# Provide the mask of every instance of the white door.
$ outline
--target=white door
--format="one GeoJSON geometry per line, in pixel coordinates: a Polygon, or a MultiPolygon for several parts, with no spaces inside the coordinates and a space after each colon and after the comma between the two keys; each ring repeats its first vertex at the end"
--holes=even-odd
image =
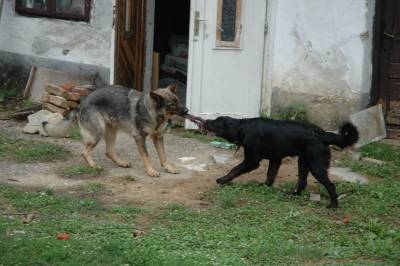
{"type": "MultiPolygon", "coordinates": [[[[191,0],[191,19],[189,45],[189,60],[188,75],[187,104],[191,113],[207,119],[212,119],[221,115],[226,115],[239,118],[248,117],[254,117],[259,116],[262,81],[266,15],[266,0],[191,0]]],[[[187,127],[194,126],[188,123],[187,127]]]]}

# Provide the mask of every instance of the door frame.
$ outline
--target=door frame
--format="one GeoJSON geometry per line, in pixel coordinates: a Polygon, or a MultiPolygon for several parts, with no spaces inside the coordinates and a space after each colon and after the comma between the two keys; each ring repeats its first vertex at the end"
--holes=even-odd
{"type": "MultiPolygon", "coordinates": [[[[113,10],[113,20],[111,36],[111,51],[110,84],[112,85],[116,84],[116,80],[118,75],[118,66],[117,68],[118,60],[118,41],[124,37],[119,36],[118,31],[119,27],[124,27],[124,21],[119,21],[119,16],[118,12],[124,9],[117,5],[122,3],[126,0],[112,0],[113,10]]],[[[135,58],[135,61],[140,70],[135,70],[135,74],[134,77],[137,84],[135,84],[135,89],[142,90],[144,89],[145,75],[145,62],[147,47],[146,49],[147,30],[146,32],[147,19],[147,0],[141,0],[144,2],[142,8],[141,12],[143,20],[138,23],[141,23],[141,38],[136,38],[137,40],[136,47],[141,47],[143,52],[139,54],[139,58],[135,58]]]]}
{"type": "Polygon", "coordinates": [[[379,102],[382,91],[381,84],[381,79],[380,66],[381,60],[382,38],[383,12],[383,5],[382,1],[376,1],[375,6],[375,13],[373,27],[373,43],[372,66],[372,77],[371,88],[370,101],[369,105],[371,106],[376,104],[379,102]]]}
{"type": "Polygon", "coordinates": [[[270,116],[272,108],[272,94],[273,90],[272,81],[273,56],[274,46],[275,27],[277,10],[277,0],[267,0],[266,7],[265,32],[264,39],[263,67],[262,74],[262,82],[260,102],[260,115],[265,115],[270,116]]]}

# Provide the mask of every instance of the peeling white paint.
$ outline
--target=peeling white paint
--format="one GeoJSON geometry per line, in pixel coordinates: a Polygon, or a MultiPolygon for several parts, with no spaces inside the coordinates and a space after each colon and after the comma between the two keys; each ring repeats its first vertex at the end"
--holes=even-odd
{"type": "Polygon", "coordinates": [[[375,0],[357,0],[278,0],[275,8],[274,35],[270,36],[274,48],[270,55],[272,62],[272,67],[266,71],[272,71],[272,87],[295,93],[305,93],[322,96],[332,96],[348,98],[359,98],[361,93],[369,93],[371,81],[372,63],[372,23],[375,0]]]}
{"type": "Polygon", "coordinates": [[[111,1],[107,1],[95,0],[92,8],[90,23],[69,21],[59,19],[26,17],[15,13],[14,8],[13,0],[5,0],[3,5],[0,23],[0,50],[10,52],[31,56],[35,56],[43,58],[62,60],[70,62],[100,66],[109,68],[111,60],[110,55],[110,47],[112,23],[112,5],[111,1]]]}

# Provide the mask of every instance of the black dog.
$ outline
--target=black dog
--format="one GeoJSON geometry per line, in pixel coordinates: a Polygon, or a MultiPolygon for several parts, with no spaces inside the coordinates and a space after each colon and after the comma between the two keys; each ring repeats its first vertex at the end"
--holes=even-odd
{"type": "Polygon", "coordinates": [[[283,121],[260,118],[242,119],[236,119],[224,116],[213,120],[205,120],[205,130],[215,133],[218,136],[223,138],[244,148],[244,161],[232,169],[227,175],[216,180],[220,184],[225,184],[240,175],[258,168],[259,164],[262,159],[269,159],[269,165],[265,185],[270,186],[273,184],[281,163],[282,158],[289,156],[298,156],[298,182],[294,194],[299,195],[306,186],[309,172],[328,190],[330,196],[331,202],[328,207],[335,208],[338,206],[337,196],[335,186],[328,178],[328,169],[330,165],[330,150],[329,145],[332,144],[342,148],[353,145],[358,139],[358,132],[355,126],[348,122],[343,123],[338,134],[327,132],[315,125],[291,121],[283,121]]]}

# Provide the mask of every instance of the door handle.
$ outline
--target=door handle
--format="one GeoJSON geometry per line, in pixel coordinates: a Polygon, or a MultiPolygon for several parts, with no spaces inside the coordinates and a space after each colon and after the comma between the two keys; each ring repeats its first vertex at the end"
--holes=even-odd
{"type": "Polygon", "coordinates": [[[200,19],[200,12],[198,11],[195,12],[194,30],[194,36],[197,37],[199,36],[200,26],[200,22],[204,22],[208,20],[202,19],[200,19]]]}

